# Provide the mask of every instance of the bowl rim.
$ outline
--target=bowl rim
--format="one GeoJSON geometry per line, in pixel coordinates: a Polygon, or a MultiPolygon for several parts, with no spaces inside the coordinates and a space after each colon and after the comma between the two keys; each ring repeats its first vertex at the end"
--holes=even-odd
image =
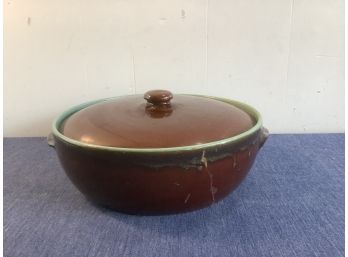
{"type": "Polygon", "coordinates": [[[211,142],[193,145],[161,148],[129,148],[109,146],[97,145],[85,143],[68,137],[63,134],[59,131],[59,128],[63,122],[73,114],[85,108],[98,103],[116,100],[118,98],[128,96],[135,96],[133,95],[126,95],[100,99],[86,102],[72,107],[68,109],[55,118],[52,124],[52,134],[56,137],[72,145],[79,147],[97,150],[100,150],[116,152],[150,153],[157,152],[179,152],[205,149],[223,145],[236,143],[247,138],[257,132],[262,126],[262,118],[260,113],[253,107],[243,102],[226,98],[205,95],[191,94],[180,94],[183,95],[209,98],[227,103],[239,108],[253,117],[257,121],[254,125],[246,131],[234,136],[211,142]]]}

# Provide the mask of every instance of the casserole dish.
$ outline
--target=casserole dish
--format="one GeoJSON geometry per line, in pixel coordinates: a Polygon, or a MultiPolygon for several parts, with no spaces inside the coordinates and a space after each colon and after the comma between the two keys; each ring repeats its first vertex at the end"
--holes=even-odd
{"type": "Polygon", "coordinates": [[[52,132],[48,139],[49,145],[54,146],[61,164],[67,175],[75,186],[91,201],[103,206],[122,212],[133,214],[151,215],[187,212],[208,206],[226,196],[236,188],[245,177],[250,169],[260,148],[267,139],[268,131],[262,125],[261,115],[252,107],[237,101],[216,97],[193,95],[174,94],[165,90],[153,90],[141,95],[123,96],[93,101],[76,106],[61,114],[53,123],[52,132]]]}

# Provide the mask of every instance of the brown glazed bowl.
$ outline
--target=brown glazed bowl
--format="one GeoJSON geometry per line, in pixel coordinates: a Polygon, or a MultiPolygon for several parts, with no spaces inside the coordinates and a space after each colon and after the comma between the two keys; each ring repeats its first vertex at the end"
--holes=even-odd
{"type": "Polygon", "coordinates": [[[153,215],[187,212],[208,206],[222,199],[237,187],[245,177],[250,169],[260,148],[267,139],[268,131],[262,127],[261,115],[251,106],[233,100],[199,95],[173,95],[167,90],[152,90],[143,95],[125,96],[94,101],[71,108],[59,116],[54,122],[49,144],[55,147],[61,164],[73,184],[90,200],[98,204],[118,211],[132,214],[153,215]]]}

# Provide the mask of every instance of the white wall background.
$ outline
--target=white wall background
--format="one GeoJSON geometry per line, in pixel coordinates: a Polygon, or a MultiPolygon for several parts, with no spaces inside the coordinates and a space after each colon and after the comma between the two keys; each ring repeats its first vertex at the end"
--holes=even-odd
{"type": "Polygon", "coordinates": [[[147,90],[157,88],[169,89],[175,93],[190,93],[222,96],[244,101],[256,107],[263,115],[265,124],[272,133],[344,132],[344,0],[185,0],[106,0],[98,1],[76,0],[29,0],[25,1],[5,0],[4,57],[4,136],[46,136],[50,130],[51,120],[67,108],[85,101],[124,94],[143,93],[147,90]]]}

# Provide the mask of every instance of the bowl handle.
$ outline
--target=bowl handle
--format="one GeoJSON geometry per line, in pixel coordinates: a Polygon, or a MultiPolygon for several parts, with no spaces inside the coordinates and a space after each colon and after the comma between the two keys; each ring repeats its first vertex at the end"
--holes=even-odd
{"type": "Polygon", "coordinates": [[[267,128],[263,127],[262,126],[260,133],[260,139],[259,148],[261,148],[267,140],[269,136],[269,132],[267,128]]]}
{"type": "Polygon", "coordinates": [[[54,137],[52,131],[47,137],[47,142],[50,147],[55,147],[55,142],[54,137]]]}

